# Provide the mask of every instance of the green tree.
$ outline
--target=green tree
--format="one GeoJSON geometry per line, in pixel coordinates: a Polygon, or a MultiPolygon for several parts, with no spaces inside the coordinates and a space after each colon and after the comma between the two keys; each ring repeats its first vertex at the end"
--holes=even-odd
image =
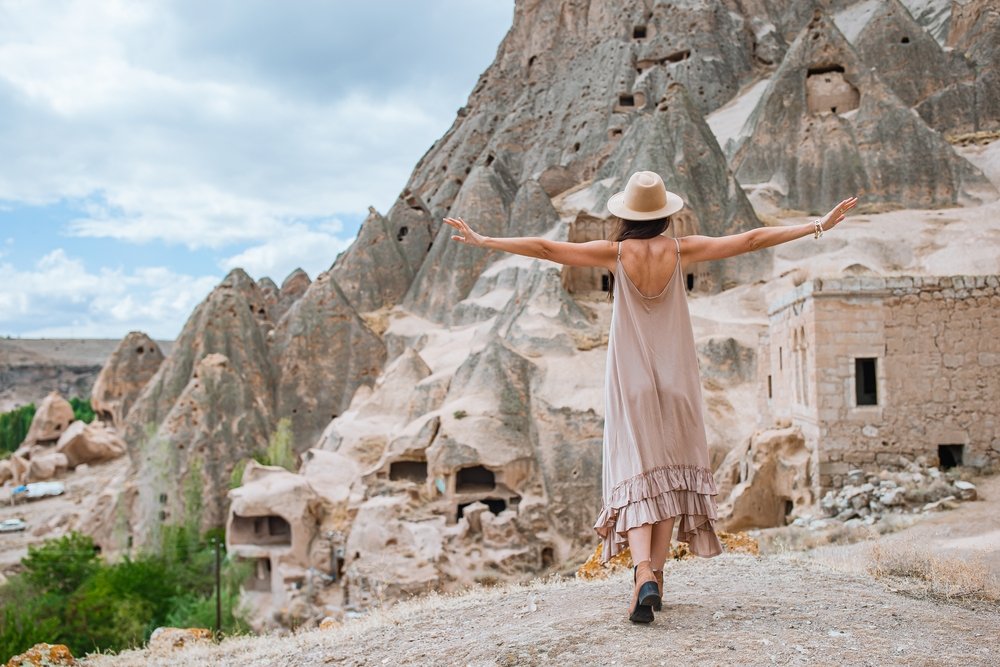
{"type": "Polygon", "coordinates": [[[35,404],[28,404],[11,411],[0,414],[0,459],[5,454],[16,450],[26,437],[36,410],[35,404]]]}
{"type": "Polygon", "coordinates": [[[29,546],[28,554],[22,561],[25,578],[40,591],[56,593],[62,595],[72,593],[91,575],[99,569],[101,565],[99,554],[93,539],[75,532],[60,538],[49,540],[38,546],[29,546]]]}
{"type": "Polygon", "coordinates": [[[257,454],[253,457],[261,464],[281,467],[294,472],[297,468],[293,444],[293,436],[290,418],[283,418],[278,421],[276,430],[270,437],[268,446],[263,456],[257,454]]]}
{"type": "MultiPolygon", "coordinates": [[[[77,655],[96,650],[115,651],[143,644],[155,628],[162,625],[212,627],[215,619],[214,582],[214,540],[222,540],[222,532],[217,530],[200,535],[193,521],[180,525],[165,526],[157,549],[111,564],[102,562],[90,538],[74,533],[29,549],[29,554],[22,562],[25,569],[0,588],[0,659],[22,652],[37,642],[64,643],[77,655]]],[[[222,584],[223,629],[231,634],[249,630],[237,608],[240,584],[249,574],[247,564],[223,561],[222,584]]]]}
{"type": "Polygon", "coordinates": [[[90,403],[89,399],[84,399],[77,397],[73,397],[68,400],[73,410],[75,419],[90,423],[94,420],[95,414],[90,403]]]}

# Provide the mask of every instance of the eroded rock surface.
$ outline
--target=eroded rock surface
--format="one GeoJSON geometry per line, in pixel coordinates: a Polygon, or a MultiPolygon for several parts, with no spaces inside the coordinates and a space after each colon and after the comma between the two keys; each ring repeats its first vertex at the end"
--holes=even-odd
{"type": "Polygon", "coordinates": [[[156,429],[130,453],[134,470],[135,501],[131,509],[132,523],[140,544],[155,538],[156,528],[164,522],[196,521],[205,529],[223,525],[227,515],[227,496],[232,471],[237,463],[266,448],[271,431],[270,408],[246,378],[246,372],[222,354],[212,353],[201,359],[177,400],[156,429]]]}
{"type": "Polygon", "coordinates": [[[746,137],[731,159],[737,177],[744,186],[754,184],[769,189],[777,206],[819,213],[827,210],[846,194],[859,195],[866,203],[891,202],[905,207],[928,208],[954,205],[971,197],[995,197],[996,191],[979,170],[957,155],[948,143],[913,112],[868,68],[828,16],[817,15],[795,40],[748,121],[746,137]],[[919,161],[906,157],[920,154],[919,161]]]}
{"type": "Polygon", "coordinates": [[[37,409],[22,447],[43,444],[54,444],[75,419],[71,404],[57,392],[53,391],[47,395],[37,409]]]}
{"type": "Polygon", "coordinates": [[[56,450],[66,456],[68,467],[73,468],[82,464],[98,463],[110,460],[126,454],[127,446],[123,439],[119,436],[114,428],[96,420],[88,425],[79,420],[73,423],[60,438],[56,446],[56,450]]]}
{"type": "Polygon", "coordinates": [[[122,428],[129,410],[146,384],[154,375],[164,360],[164,356],[158,344],[143,332],[130,332],[122,341],[105,364],[95,382],[91,397],[91,404],[98,418],[111,424],[117,428],[122,428]]]}

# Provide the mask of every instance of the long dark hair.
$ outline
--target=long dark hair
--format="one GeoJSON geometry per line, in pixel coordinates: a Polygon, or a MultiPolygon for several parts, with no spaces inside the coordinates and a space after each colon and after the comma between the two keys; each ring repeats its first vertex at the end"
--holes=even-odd
{"type": "MultiPolygon", "coordinates": [[[[672,215],[663,218],[641,221],[635,221],[618,218],[613,227],[609,240],[613,242],[618,242],[628,239],[648,239],[660,235],[668,229],[672,219],[672,215]]],[[[608,301],[613,300],[615,278],[613,272],[609,277],[608,301]]]]}

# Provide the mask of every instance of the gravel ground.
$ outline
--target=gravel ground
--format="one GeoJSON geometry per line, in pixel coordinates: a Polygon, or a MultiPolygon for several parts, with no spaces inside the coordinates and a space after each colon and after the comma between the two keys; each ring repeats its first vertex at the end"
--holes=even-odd
{"type": "Polygon", "coordinates": [[[596,582],[562,580],[491,590],[477,589],[463,595],[419,598],[327,631],[315,630],[288,637],[237,638],[162,655],[146,650],[110,656],[91,656],[83,663],[94,667],[123,667],[135,665],[441,665],[510,666],[554,664],[649,665],[687,664],[712,665],[1000,665],[1000,649],[994,644],[1000,628],[1000,609],[988,605],[962,606],[904,595],[864,575],[840,571],[793,556],[761,557],[725,555],[711,560],[694,560],[671,563],[666,574],[664,609],[650,626],[633,625],[625,619],[631,583],[629,573],[596,582]]]}

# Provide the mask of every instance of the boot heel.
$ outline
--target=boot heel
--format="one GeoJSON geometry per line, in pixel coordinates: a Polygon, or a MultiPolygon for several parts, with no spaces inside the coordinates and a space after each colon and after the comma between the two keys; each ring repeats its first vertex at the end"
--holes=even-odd
{"type": "Polygon", "coordinates": [[[638,601],[639,605],[655,608],[661,605],[661,599],[658,587],[655,581],[650,581],[643,584],[639,592],[638,601]]]}

